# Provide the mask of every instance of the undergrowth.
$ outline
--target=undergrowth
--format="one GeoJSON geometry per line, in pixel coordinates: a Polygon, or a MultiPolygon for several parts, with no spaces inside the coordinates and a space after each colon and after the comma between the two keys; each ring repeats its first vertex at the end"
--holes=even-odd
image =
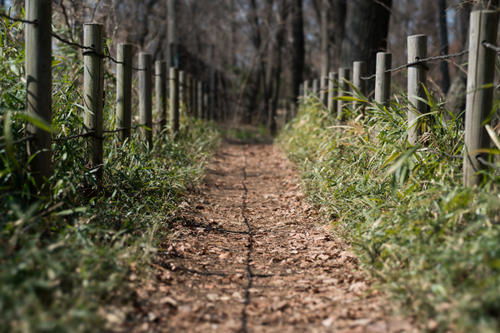
{"type": "MultiPolygon", "coordinates": [[[[146,147],[137,132],[123,146],[114,135],[105,139],[105,162],[102,183],[96,182],[96,171],[87,167],[88,156],[87,139],[53,142],[55,173],[50,180],[52,187],[50,192],[42,197],[33,196],[30,191],[33,180],[30,174],[24,145],[12,145],[13,141],[23,136],[23,129],[27,122],[52,128],[55,139],[82,132],[81,88],[82,70],[81,55],[67,46],[59,45],[54,54],[53,124],[40,124],[38,120],[25,114],[24,62],[22,24],[0,23],[0,51],[2,58],[0,65],[0,111],[2,136],[0,154],[0,268],[0,332],[69,331],[95,331],[104,327],[107,306],[130,303],[131,291],[126,282],[130,272],[146,266],[158,243],[168,231],[169,221],[183,193],[202,176],[204,163],[218,143],[218,133],[212,124],[186,117],[182,119],[181,135],[174,142],[167,133],[155,133],[156,140],[153,150],[146,147]]],[[[114,116],[114,82],[109,72],[106,76],[106,128],[113,128],[114,116]]]]}
{"type": "Polygon", "coordinates": [[[473,189],[462,187],[462,160],[456,157],[463,152],[463,124],[460,116],[444,121],[444,108],[429,96],[430,113],[422,118],[419,125],[424,134],[420,143],[414,147],[407,144],[406,127],[407,100],[397,99],[387,108],[366,101],[365,97],[358,97],[361,102],[356,108],[350,108],[346,121],[339,121],[331,115],[313,98],[306,100],[296,118],[285,128],[279,140],[290,156],[301,168],[305,186],[312,201],[318,205],[337,231],[347,237],[358,251],[364,265],[381,283],[381,287],[391,293],[417,321],[422,328],[430,331],[491,332],[500,331],[500,196],[498,191],[500,180],[498,169],[486,172],[483,187],[473,189]]]}

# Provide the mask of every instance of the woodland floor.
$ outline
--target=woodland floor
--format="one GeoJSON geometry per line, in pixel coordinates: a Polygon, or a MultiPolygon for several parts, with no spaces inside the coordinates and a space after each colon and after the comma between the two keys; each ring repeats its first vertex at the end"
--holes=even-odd
{"type": "Polygon", "coordinates": [[[358,266],[358,260],[341,240],[336,238],[321,221],[318,212],[308,204],[299,186],[299,178],[293,166],[276,146],[264,144],[249,144],[225,142],[210,164],[204,184],[183,203],[174,224],[172,233],[155,259],[155,279],[138,288],[136,305],[139,320],[127,327],[126,331],[191,332],[405,332],[414,331],[406,321],[389,315],[389,306],[383,295],[370,289],[371,282],[358,266]]]}

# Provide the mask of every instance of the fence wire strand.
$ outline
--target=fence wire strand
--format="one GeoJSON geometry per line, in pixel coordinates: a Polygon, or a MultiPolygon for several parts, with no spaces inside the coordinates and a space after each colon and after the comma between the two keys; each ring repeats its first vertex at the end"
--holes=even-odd
{"type": "MultiPolygon", "coordinates": [[[[424,65],[429,62],[440,61],[462,56],[468,53],[470,51],[466,50],[464,50],[457,53],[450,54],[437,56],[433,56],[421,59],[419,59],[413,62],[409,63],[393,68],[386,70],[385,73],[392,73],[396,72],[412,67],[420,65],[424,65]]],[[[376,78],[376,74],[374,74],[369,76],[361,77],[361,79],[366,80],[371,80],[375,78],[376,78]]]]}

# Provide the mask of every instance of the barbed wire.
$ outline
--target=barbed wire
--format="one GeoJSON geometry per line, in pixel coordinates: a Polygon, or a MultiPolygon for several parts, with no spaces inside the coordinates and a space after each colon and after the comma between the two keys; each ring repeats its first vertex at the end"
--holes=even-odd
{"type": "Polygon", "coordinates": [[[500,54],[500,47],[496,45],[483,41],[482,44],[483,46],[500,54]]]}
{"type": "Polygon", "coordinates": [[[89,131],[89,132],[78,134],[68,136],[64,137],[61,137],[53,139],[54,142],[64,142],[69,141],[80,138],[93,137],[95,136],[95,131],[89,131]]]}
{"type": "MultiPolygon", "coordinates": [[[[386,70],[385,73],[393,73],[405,69],[419,65],[424,65],[429,62],[437,61],[446,60],[453,58],[462,56],[468,53],[470,51],[466,50],[464,50],[457,53],[450,54],[437,56],[433,56],[421,59],[419,59],[413,62],[409,63],[393,68],[386,70]]],[[[375,78],[376,78],[376,74],[374,74],[369,76],[361,77],[361,79],[366,80],[371,80],[375,78]]]]}
{"type": "MultiPolygon", "coordinates": [[[[109,50],[106,45],[105,48],[108,52],[108,54],[97,52],[94,47],[86,46],[82,44],[72,41],[63,37],[52,31],[51,36],[61,42],[67,45],[87,51],[82,53],[85,55],[94,55],[104,59],[110,60],[112,62],[116,64],[124,65],[124,62],[119,61],[109,54],[109,50]]],[[[31,24],[35,25],[38,24],[38,20],[28,20],[20,18],[10,16],[4,13],[0,13],[0,17],[5,18],[14,22],[18,22],[27,24],[31,24]]],[[[133,70],[138,71],[143,71],[146,69],[140,68],[132,67],[133,70]]]]}
{"type": "Polygon", "coordinates": [[[477,156],[476,158],[478,162],[484,166],[485,166],[492,169],[500,170],[500,165],[498,165],[491,163],[487,161],[483,158],[481,156],[477,156]]]}
{"type": "Polygon", "coordinates": [[[38,22],[39,21],[35,20],[32,21],[20,18],[13,17],[8,15],[4,13],[0,13],[0,17],[2,17],[9,20],[14,22],[18,22],[28,24],[38,24],[38,22]]]}

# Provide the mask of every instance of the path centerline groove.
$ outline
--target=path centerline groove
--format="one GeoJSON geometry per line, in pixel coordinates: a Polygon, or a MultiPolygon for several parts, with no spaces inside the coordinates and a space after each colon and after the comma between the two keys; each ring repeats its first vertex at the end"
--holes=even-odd
{"type": "Polygon", "coordinates": [[[276,146],[268,144],[237,144],[225,142],[208,166],[206,178],[201,186],[186,198],[172,222],[172,233],[165,241],[155,263],[158,267],[157,278],[138,288],[138,313],[144,313],[127,330],[135,332],[334,332],[394,332],[409,331],[406,321],[388,315],[388,303],[382,295],[370,289],[371,281],[361,270],[357,259],[341,239],[333,235],[317,210],[309,204],[301,190],[299,178],[293,166],[276,146]]]}
{"type": "Polygon", "coordinates": [[[248,316],[247,309],[251,302],[251,289],[253,285],[254,274],[252,270],[252,262],[254,243],[254,236],[252,227],[250,223],[247,215],[247,211],[248,189],[246,184],[247,180],[247,162],[246,149],[243,154],[244,160],[244,165],[242,169],[242,173],[243,177],[242,181],[243,191],[242,203],[241,212],[243,220],[247,228],[247,251],[246,268],[247,284],[245,287],[245,297],[244,306],[242,312],[242,323],[241,332],[248,333],[248,316]]]}

